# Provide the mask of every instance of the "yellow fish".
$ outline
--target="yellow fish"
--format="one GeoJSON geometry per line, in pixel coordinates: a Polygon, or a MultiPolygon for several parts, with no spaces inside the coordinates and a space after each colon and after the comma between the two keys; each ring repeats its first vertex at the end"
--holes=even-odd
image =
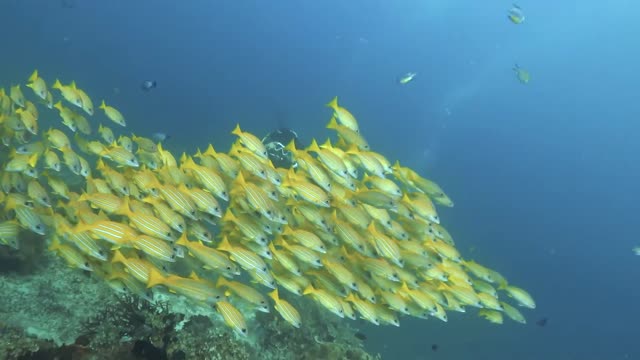
{"type": "Polygon", "coordinates": [[[518,287],[513,286],[504,284],[501,284],[499,288],[505,291],[509,296],[513,298],[518,302],[520,306],[526,307],[532,309],[536,308],[535,302],[529,293],[522,289],[518,287]]]}
{"type": "Polygon", "coordinates": [[[508,13],[508,18],[512,23],[516,24],[520,24],[524,22],[525,21],[525,17],[521,7],[514,3],[508,13]]]}
{"type": "Polygon", "coordinates": [[[25,98],[22,92],[19,83],[18,85],[12,86],[10,89],[10,93],[9,97],[14,103],[20,107],[25,107],[25,98]]]}
{"type": "Polygon", "coordinates": [[[265,146],[259,138],[252,134],[247,132],[243,132],[238,123],[232,133],[238,136],[242,145],[261,158],[268,159],[268,153],[265,146]]]}
{"type": "Polygon", "coordinates": [[[71,87],[75,90],[76,94],[80,97],[82,104],[82,108],[85,112],[91,116],[93,116],[94,112],[94,108],[93,103],[91,99],[86,93],[85,91],[79,88],[77,88],[75,82],[71,82],[71,87]]]}
{"type": "Polygon", "coordinates": [[[82,100],[80,96],[76,90],[70,85],[65,86],[61,84],[61,83],[57,78],[52,88],[60,91],[64,99],[70,103],[78,107],[82,108],[83,104],[82,105],[82,100]]]}
{"type": "Polygon", "coordinates": [[[328,310],[336,315],[341,318],[345,317],[344,316],[344,311],[342,306],[337,297],[331,294],[323,289],[314,289],[313,285],[309,284],[302,294],[307,295],[312,295],[313,299],[319,303],[328,310]]]}
{"type": "Polygon", "coordinates": [[[257,310],[262,312],[269,313],[269,309],[267,301],[265,297],[260,292],[256,290],[252,287],[237,281],[229,281],[220,276],[216,284],[217,288],[225,287],[232,293],[246,301],[256,306],[257,310]]]}
{"type": "Polygon", "coordinates": [[[29,77],[27,87],[31,88],[36,95],[43,100],[47,101],[47,93],[48,93],[46,84],[44,80],[38,75],[38,70],[34,70],[31,76],[29,77]]]}
{"type": "Polygon", "coordinates": [[[513,70],[516,74],[516,76],[519,82],[523,84],[528,84],[530,80],[530,73],[526,70],[522,68],[517,64],[516,63],[513,69],[513,70]]]}
{"type": "Polygon", "coordinates": [[[139,163],[137,158],[131,152],[124,148],[120,146],[115,145],[110,148],[111,149],[107,149],[100,154],[99,155],[112,161],[121,166],[127,166],[135,168],[139,167],[139,163]]]}
{"type": "Polygon", "coordinates": [[[77,131],[77,127],[74,119],[75,117],[75,113],[70,109],[63,106],[59,100],[55,105],[54,103],[54,108],[58,109],[63,124],[73,132],[77,131]]]}
{"type": "Polygon", "coordinates": [[[54,251],[67,261],[68,265],[72,267],[78,268],[87,271],[93,271],[93,267],[89,261],[85,258],[83,254],[74,247],[64,244],[60,243],[59,237],[55,236],[52,241],[51,245],[49,246],[49,250],[54,251]]]}
{"type": "Polygon", "coordinates": [[[407,84],[413,80],[417,74],[418,73],[412,72],[408,72],[399,78],[398,81],[399,84],[403,85],[407,84]]]}
{"type": "Polygon", "coordinates": [[[228,302],[223,300],[216,302],[215,306],[216,310],[221,314],[226,324],[234,330],[238,334],[243,336],[247,336],[248,332],[245,320],[241,312],[228,302]]]}
{"type": "Polygon", "coordinates": [[[37,118],[31,112],[21,109],[17,109],[16,112],[20,117],[20,119],[24,125],[24,128],[32,134],[35,135],[37,134],[38,128],[37,118]]]}
{"type": "Polygon", "coordinates": [[[290,324],[296,328],[300,328],[301,324],[301,318],[299,313],[290,303],[285,300],[280,298],[278,294],[278,290],[276,289],[268,295],[273,299],[275,304],[274,307],[286,322],[290,324]]]}
{"type": "Polygon", "coordinates": [[[164,285],[172,292],[180,294],[199,302],[207,304],[214,304],[224,299],[224,295],[220,290],[216,289],[214,285],[207,281],[200,279],[193,272],[190,278],[186,278],[174,275],[164,276],[154,268],[151,268],[149,272],[149,278],[147,284],[147,289],[159,285],[164,285]]]}
{"type": "Polygon", "coordinates": [[[231,255],[231,259],[237,263],[243,268],[248,271],[253,270],[262,273],[267,273],[268,269],[266,263],[257,255],[255,253],[240,246],[232,246],[227,238],[224,236],[218,248],[219,250],[227,252],[231,255]]]}
{"type": "Polygon", "coordinates": [[[484,318],[490,322],[496,324],[502,324],[503,322],[503,317],[501,312],[495,310],[487,309],[481,309],[477,312],[479,316],[484,318]]]}
{"type": "Polygon", "coordinates": [[[240,275],[240,270],[237,265],[221,252],[215,249],[205,245],[197,241],[188,241],[186,232],[176,241],[176,245],[183,246],[188,250],[189,254],[200,261],[205,269],[211,269],[220,271],[226,276],[232,277],[230,276],[240,275]]]}
{"type": "Polygon", "coordinates": [[[103,100],[99,108],[103,110],[104,110],[105,114],[109,119],[115,123],[124,127],[126,126],[126,122],[122,114],[116,109],[110,106],[106,105],[105,101],[103,100]]]}
{"type": "Polygon", "coordinates": [[[369,150],[369,145],[367,141],[358,132],[344,125],[339,125],[337,122],[335,117],[332,117],[329,123],[326,127],[335,130],[338,134],[347,144],[351,144],[355,145],[358,149],[363,150],[369,150]]]}
{"type": "Polygon", "coordinates": [[[330,207],[331,203],[328,195],[324,191],[323,189],[312,183],[307,181],[302,177],[298,175],[291,168],[283,183],[283,186],[290,188],[302,199],[312,204],[323,207],[330,207]]]}
{"type": "Polygon", "coordinates": [[[359,127],[357,122],[354,116],[346,109],[338,105],[338,100],[337,95],[326,105],[334,110],[334,115],[337,119],[341,125],[345,126],[351,130],[355,132],[359,132],[359,127]]]}

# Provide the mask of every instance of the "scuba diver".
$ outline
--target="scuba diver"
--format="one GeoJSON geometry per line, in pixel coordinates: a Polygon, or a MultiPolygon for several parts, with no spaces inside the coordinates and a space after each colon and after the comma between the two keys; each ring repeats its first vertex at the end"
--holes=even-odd
{"type": "Polygon", "coordinates": [[[291,129],[285,128],[280,128],[266,135],[262,140],[267,149],[268,155],[274,166],[274,167],[285,168],[296,168],[297,164],[291,152],[286,149],[286,146],[293,140],[297,149],[303,147],[298,138],[298,134],[291,129]]]}

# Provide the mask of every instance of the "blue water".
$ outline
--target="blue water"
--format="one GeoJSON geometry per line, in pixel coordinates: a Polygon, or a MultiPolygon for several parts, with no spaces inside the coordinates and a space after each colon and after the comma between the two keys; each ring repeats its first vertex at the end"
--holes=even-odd
{"type": "Polygon", "coordinates": [[[638,359],[639,258],[632,255],[631,248],[640,244],[637,223],[640,170],[638,75],[639,53],[637,16],[640,6],[631,1],[521,1],[527,20],[516,27],[505,18],[511,2],[444,1],[236,1],[215,5],[211,1],[123,0],[103,1],[75,0],[73,8],[64,8],[59,1],[1,0],[0,16],[3,32],[0,54],[2,85],[23,81],[35,67],[46,77],[60,76],[64,83],[74,79],[96,100],[105,98],[125,114],[133,131],[142,135],[164,130],[173,136],[175,150],[193,150],[210,142],[225,150],[231,143],[230,132],[236,122],[257,135],[281,126],[294,127],[307,142],[313,135],[324,140],[330,111],[323,105],[335,95],[355,114],[372,148],[439,182],[457,205],[440,213],[463,255],[498,269],[513,283],[528,289],[536,298],[538,309],[525,312],[530,324],[491,325],[470,314],[450,315],[449,323],[403,319],[401,328],[361,326],[368,337],[367,348],[388,358],[427,359],[638,359]],[[515,63],[530,71],[533,80],[527,85],[520,84],[511,69],[515,63]],[[410,70],[419,74],[407,87],[396,84],[396,77],[410,70]],[[138,87],[145,78],[158,81],[158,88],[147,94],[138,87]],[[544,328],[534,324],[542,316],[550,319],[544,328]]]}

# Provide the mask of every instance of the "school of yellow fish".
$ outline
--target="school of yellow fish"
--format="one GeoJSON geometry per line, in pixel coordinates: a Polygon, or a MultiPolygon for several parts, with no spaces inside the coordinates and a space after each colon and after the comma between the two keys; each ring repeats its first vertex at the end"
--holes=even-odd
{"type": "Polygon", "coordinates": [[[334,112],[327,128],[334,130],[338,139],[320,144],[314,140],[307,149],[296,149],[293,142],[287,146],[297,164],[291,169],[274,168],[261,139],[237,126],[232,132],[238,139],[228,152],[216,151],[212,146],[191,156],[184,154],[178,158],[150,138],[114,134],[111,128],[101,123],[96,130],[93,117],[125,128],[125,117],[115,108],[102,101],[96,114],[90,97],[73,82],[65,86],[57,79],[50,88],[36,70],[26,84],[0,88],[1,190],[0,244],[20,248],[20,232],[29,231],[43,236],[49,247],[71,266],[97,274],[118,291],[129,291],[147,298],[150,291],[166,291],[184,296],[199,304],[214,306],[226,324],[241,336],[249,333],[244,316],[249,311],[269,312],[272,306],[287,323],[299,328],[304,320],[287,298],[306,296],[340,318],[362,318],[374,324],[399,325],[399,315],[447,320],[447,311],[465,312],[465,308],[478,308],[478,315],[494,323],[502,323],[504,316],[525,324],[525,319],[517,308],[503,301],[502,292],[512,298],[515,305],[535,309],[534,299],[524,290],[509,284],[499,273],[475,262],[462,259],[450,235],[440,222],[435,205],[450,206],[454,204],[437,184],[371,150],[352,114],[334,99],[328,105],[334,112]]]}

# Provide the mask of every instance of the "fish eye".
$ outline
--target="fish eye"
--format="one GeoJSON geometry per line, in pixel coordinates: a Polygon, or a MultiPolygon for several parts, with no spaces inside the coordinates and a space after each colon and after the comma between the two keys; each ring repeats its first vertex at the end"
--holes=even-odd
{"type": "Polygon", "coordinates": [[[261,170],[260,173],[261,175],[265,175],[265,171],[263,170],[261,170]]]}
{"type": "Polygon", "coordinates": [[[216,299],[220,299],[222,297],[220,295],[216,295],[216,299]]]}
{"type": "Polygon", "coordinates": [[[99,255],[104,256],[105,254],[103,250],[99,250],[98,253],[99,255]]]}
{"type": "Polygon", "coordinates": [[[246,328],[242,328],[241,331],[244,335],[245,334],[247,333],[247,329],[246,328]]]}
{"type": "Polygon", "coordinates": [[[266,273],[267,272],[267,268],[265,267],[264,266],[261,270],[261,271],[266,273]]]}
{"type": "Polygon", "coordinates": [[[267,210],[266,214],[267,212],[267,215],[272,215],[272,212],[269,210],[267,210]]]}
{"type": "Polygon", "coordinates": [[[228,266],[225,268],[229,271],[231,271],[231,267],[229,266],[228,266]]]}
{"type": "Polygon", "coordinates": [[[90,266],[89,262],[86,262],[82,265],[85,265],[83,266],[89,268],[90,266]]]}
{"type": "Polygon", "coordinates": [[[217,207],[215,207],[214,210],[215,212],[219,212],[221,210],[217,207]]]}

